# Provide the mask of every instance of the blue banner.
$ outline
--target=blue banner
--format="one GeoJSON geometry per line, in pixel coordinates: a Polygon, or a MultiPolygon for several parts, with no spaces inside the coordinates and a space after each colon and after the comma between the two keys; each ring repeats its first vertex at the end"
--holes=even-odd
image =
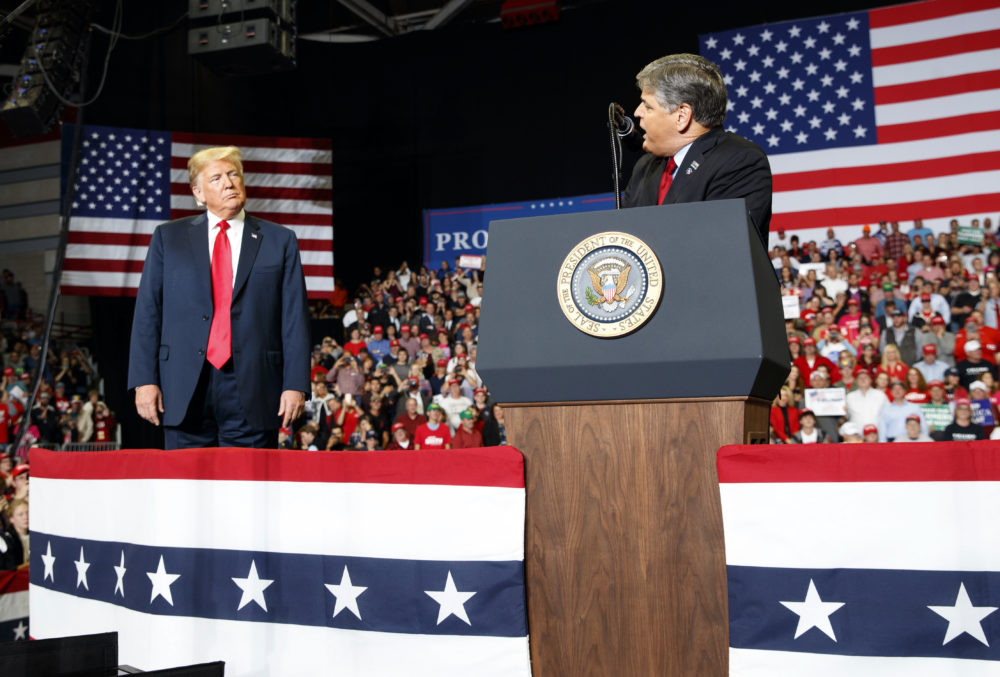
{"type": "Polygon", "coordinates": [[[482,256],[486,254],[488,242],[488,229],[490,222],[497,220],[614,209],[614,198],[612,192],[564,198],[441,209],[424,210],[424,264],[431,269],[438,269],[445,260],[454,270],[456,258],[465,255],[482,256]]]}

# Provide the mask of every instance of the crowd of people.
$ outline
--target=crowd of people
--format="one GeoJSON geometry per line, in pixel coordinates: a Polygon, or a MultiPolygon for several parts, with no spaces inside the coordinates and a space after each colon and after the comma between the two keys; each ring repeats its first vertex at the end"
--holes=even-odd
{"type": "Polygon", "coordinates": [[[505,445],[506,435],[502,408],[493,402],[476,369],[480,306],[483,280],[481,271],[450,268],[446,262],[438,269],[411,271],[405,262],[397,269],[375,270],[371,281],[359,288],[354,299],[348,299],[342,289],[332,301],[313,308],[319,318],[338,318],[343,340],[329,334],[313,347],[311,380],[313,389],[303,417],[294,425],[279,432],[280,447],[323,450],[439,449],[505,445]]]}
{"type": "Polygon", "coordinates": [[[898,222],[883,222],[875,229],[865,225],[860,239],[842,244],[830,228],[824,241],[801,242],[795,234],[786,239],[781,232],[771,254],[785,300],[787,338],[792,360],[791,372],[770,408],[770,436],[773,443],[966,441],[1000,437],[1000,385],[997,368],[1000,346],[1000,249],[989,217],[963,226],[953,219],[947,231],[935,234],[918,219],[904,233],[898,222]]]}

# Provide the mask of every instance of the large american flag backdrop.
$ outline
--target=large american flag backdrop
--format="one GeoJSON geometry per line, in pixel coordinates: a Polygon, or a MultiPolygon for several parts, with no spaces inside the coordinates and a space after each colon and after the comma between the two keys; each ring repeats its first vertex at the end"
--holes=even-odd
{"type": "Polygon", "coordinates": [[[870,445],[813,445],[723,447],[717,457],[723,513],[730,608],[730,673],[742,677],[823,677],[903,675],[907,677],[983,677],[1000,674],[1000,459],[994,442],[914,443],[870,445]]]}
{"type": "Polygon", "coordinates": [[[784,22],[700,35],[700,53],[720,66],[726,81],[730,104],[725,127],[758,143],[768,154],[774,175],[773,230],[811,228],[984,214],[1000,210],[1000,0],[932,0],[874,10],[784,22]]]}
{"type": "Polygon", "coordinates": [[[510,447],[436,452],[313,452],[224,449],[72,453],[32,450],[31,579],[30,590],[31,636],[46,638],[117,630],[121,661],[147,670],[224,659],[227,675],[327,675],[341,677],[530,677],[524,589],[524,474],[522,454],[510,447]]]}
{"type": "MultiPolygon", "coordinates": [[[[247,212],[290,228],[297,234],[309,298],[325,298],[333,292],[332,152],[329,139],[241,136],[171,132],[87,125],[84,129],[61,291],[66,294],[124,296],[135,296],[152,231],[162,222],[202,212],[191,194],[186,163],[195,151],[211,146],[234,145],[241,147],[248,199],[247,212]]],[[[66,181],[74,125],[63,126],[63,177],[66,181]]]]}

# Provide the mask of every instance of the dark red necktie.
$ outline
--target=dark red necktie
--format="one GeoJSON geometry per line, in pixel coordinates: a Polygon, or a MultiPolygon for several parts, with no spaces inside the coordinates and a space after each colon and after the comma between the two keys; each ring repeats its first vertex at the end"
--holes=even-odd
{"type": "Polygon", "coordinates": [[[207,350],[207,359],[216,369],[221,369],[231,356],[231,323],[230,314],[233,280],[232,255],[229,239],[226,233],[230,225],[224,220],[219,222],[219,230],[214,243],[211,269],[213,302],[214,310],[207,350]]]}
{"type": "Polygon", "coordinates": [[[673,174],[677,166],[673,157],[668,158],[666,167],[660,181],[657,204],[662,205],[669,190],[672,183],[673,174]]]}

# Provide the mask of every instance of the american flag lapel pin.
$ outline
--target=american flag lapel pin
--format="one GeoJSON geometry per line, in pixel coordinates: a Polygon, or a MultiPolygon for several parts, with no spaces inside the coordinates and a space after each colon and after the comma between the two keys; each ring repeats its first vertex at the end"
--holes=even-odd
{"type": "Polygon", "coordinates": [[[255,233],[251,233],[251,237],[254,239],[257,239],[258,237],[259,236],[255,233]]]}

